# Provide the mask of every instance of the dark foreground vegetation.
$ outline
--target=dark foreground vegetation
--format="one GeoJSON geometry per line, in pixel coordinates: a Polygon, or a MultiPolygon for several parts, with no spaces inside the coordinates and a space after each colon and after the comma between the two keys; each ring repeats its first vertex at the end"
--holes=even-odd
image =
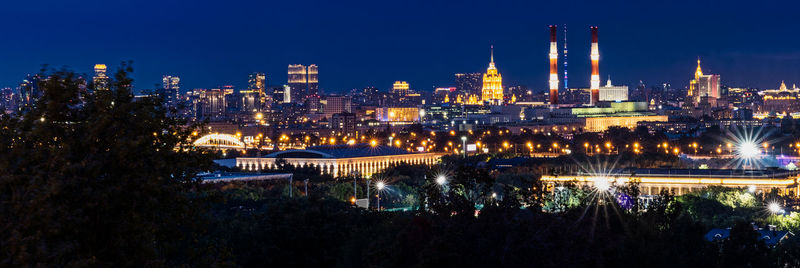
{"type": "MultiPolygon", "coordinates": [[[[646,208],[637,202],[622,203],[614,195],[564,184],[557,195],[546,191],[538,179],[542,171],[559,167],[559,163],[533,161],[513,170],[491,171],[477,164],[482,160],[445,158],[442,165],[434,168],[400,165],[375,176],[391,185],[382,195],[383,207],[410,207],[406,212],[377,212],[353,207],[349,202],[354,179],[363,188],[366,181],[358,178],[324,179],[309,171],[285,169],[296,174],[298,182],[308,178],[311,182],[307,196],[301,184],[289,185],[284,182],[201,184],[194,180],[196,173],[213,169],[213,153],[192,149],[189,145],[192,128],[178,120],[171,119],[158,98],[132,99],[128,65],[117,72],[110,91],[87,91],[76,74],[66,71],[52,71],[43,85],[43,97],[22,114],[0,118],[0,238],[0,266],[199,266],[404,267],[412,266],[467,267],[527,266],[551,267],[800,267],[800,245],[794,236],[771,248],[760,242],[751,224],[774,224],[797,233],[800,229],[800,216],[793,212],[781,217],[764,211],[764,202],[787,201],[771,193],[752,194],[743,189],[708,189],[704,192],[677,197],[665,192],[652,199],[646,208]],[[702,236],[712,227],[732,227],[730,239],[720,242],[706,242],[702,236]],[[444,173],[449,179],[444,187],[433,182],[433,178],[444,173]]],[[[614,189],[634,201],[639,195],[633,184],[614,189]]]]}

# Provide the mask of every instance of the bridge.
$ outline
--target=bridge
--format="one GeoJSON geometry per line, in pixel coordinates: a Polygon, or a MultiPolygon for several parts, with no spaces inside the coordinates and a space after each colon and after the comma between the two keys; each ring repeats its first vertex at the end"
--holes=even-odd
{"type": "Polygon", "coordinates": [[[214,134],[209,134],[202,137],[193,142],[193,145],[199,147],[211,148],[222,149],[244,149],[245,147],[244,142],[240,141],[238,137],[233,135],[227,134],[212,133],[214,134]]]}

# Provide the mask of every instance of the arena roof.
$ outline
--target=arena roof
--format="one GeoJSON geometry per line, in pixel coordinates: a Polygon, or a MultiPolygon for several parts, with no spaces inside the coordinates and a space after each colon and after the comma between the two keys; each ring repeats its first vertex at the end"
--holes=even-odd
{"type": "Polygon", "coordinates": [[[344,145],[327,145],[307,147],[305,150],[289,150],[272,153],[265,157],[280,158],[345,158],[364,157],[411,154],[409,152],[401,148],[382,145],[373,146],[365,143],[364,144],[344,145]]]}

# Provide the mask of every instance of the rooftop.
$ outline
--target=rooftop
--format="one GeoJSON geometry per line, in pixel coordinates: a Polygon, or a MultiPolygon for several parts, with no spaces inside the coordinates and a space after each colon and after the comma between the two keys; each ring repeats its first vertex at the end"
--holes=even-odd
{"type": "Polygon", "coordinates": [[[343,145],[325,145],[308,147],[303,150],[289,150],[272,153],[265,157],[284,158],[343,158],[366,157],[376,156],[397,155],[409,154],[411,153],[401,148],[382,145],[373,146],[364,142],[363,144],[343,145]]]}

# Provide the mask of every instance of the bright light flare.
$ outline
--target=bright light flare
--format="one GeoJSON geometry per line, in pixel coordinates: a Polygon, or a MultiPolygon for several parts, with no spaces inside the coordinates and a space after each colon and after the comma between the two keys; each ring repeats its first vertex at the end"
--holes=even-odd
{"type": "Polygon", "coordinates": [[[754,158],[760,155],[761,154],[761,150],[759,148],[755,143],[750,141],[747,141],[742,143],[737,146],[737,153],[739,157],[750,159],[754,158]]]}
{"type": "Polygon", "coordinates": [[[604,192],[608,191],[611,187],[611,183],[609,178],[607,177],[594,177],[596,178],[592,178],[593,184],[596,189],[600,191],[604,192]]]}
{"type": "Polygon", "coordinates": [[[435,182],[439,185],[443,185],[447,183],[447,178],[443,175],[439,175],[435,178],[435,182]]]}
{"type": "Polygon", "coordinates": [[[776,214],[781,213],[782,209],[780,205],[777,203],[773,202],[768,204],[767,209],[772,213],[776,214]]]}
{"type": "Polygon", "coordinates": [[[376,188],[379,190],[383,190],[386,186],[386,184],[382,181],[380,181],[376,183],[376,188]]]}

